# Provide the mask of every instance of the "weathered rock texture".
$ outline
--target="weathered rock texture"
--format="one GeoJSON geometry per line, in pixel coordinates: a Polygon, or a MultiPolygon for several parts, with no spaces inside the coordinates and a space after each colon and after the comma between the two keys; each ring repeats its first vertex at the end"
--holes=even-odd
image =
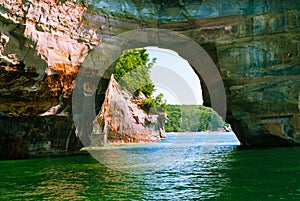
{"type": "MultiPolygon", "coordinates": [[[[96,67],[85,71],[86,77],[82,84],[86,83],[82,89],[87,99],[95,92],[98,84],[92,82],[93,78],[103,74],[104,69],[96,69],[97,64],[88,59],[97,57],[97,51],[91,51],[104,41],[109,41],[111,37],[125,31],[148,27],[167,29],[179,32],[193,39],[205,48],[216,64],[223,79],[227,97],[228,114],[227,119],[231,124],[241,143],[247,145],[274,146],[300,144],[299,90],[300,86],[299,46],[300,36],[300,4],[292,0],[257,0],[253,1],[243,0],[225,0],[189,1],[185,0],[171,1],[167,0],[131,1],[118,0],[114,1],[94,1],[94,7],[70,0],[1,0],[0,5],[0,77],[1,151],[8,153],[8,149],[20,150],[13,154],[20,156],[35,153],[29,147],[42,147],[51,140],[49,134],[40,140],[33,140],[36,132],[31,129],[43,131],[44,123],[50,119],[54,128],[60,130],[60,124],[55,124],[58,115],[67,122],[72,122],[70,99],[76,75],[82,62],[96,67]],[[12,122],[18,122],[12,130],[12,122]],[[26,128],[30,123],[32,128],[26,128]]],[[[85,124],[86,128],[76,128],[77,136],[87,136],[92,130],[92,124],[85,124]]],[[[64,132],[56,138],[64,142],[58,150],[65,150],[69,133],[64,132]]],[[[203,93],[206,105],[210,105],[209,95],[204,86],[203,93]]],[[[73,127],[70,139],[77,139],[73,127]]],[[[103,80],[109,79],[111,72],[106,72],[103,80]]],[[[101,104],[102,96],[96,104],[101,104]]],[[[111,56],[108,51],[107,57],[111,56]]]]}
{"type": "Polygon", "coordinates": [[[159,121],[160,116],[164,116],[164,114],[158,115],[148,115],[145,111],[141,109],[137,103],[141,101],[132,96],[132,94],[121,89],[121,86],[117,83],[112,75],[106,91],[105,98],[101,109],[94,122],[93,131],[90,136],[91,140],[91,146],[101,146],[110,143],[131,143],[152,142],[156,142],[165,137],[164,125],[165,121],[159,121]]]}
{"type": "MultiPolygon", "coordinates": [[[[299,11],[300,5],[291,0],[285,1],[241,1],[229,0],[220,2],[215,0],[194,2],[188,1],[145,1],[141,3],[134,1],[129,4],[125,1],[120,0],[113,3],[106,1],[99,1],[97,5],[102,12],[115,16],[112,22],[115,29],[119,28],[120,32],[124,31],[124,27],[114,24],[118,18],[127,18],[127,26],[129,30],[137,28],[152,27],[167,29],[179,32],[193,39],[207,51],[217,66],[224,82],[227,98],[227,120],[232,126],[234,131],[242,144],[258,146],[279,146],[300,144],[299,110],[300,66],[299,47],[300,27],[299,11]]],[[[209,94],[201,77],[203,88],[205,105],[210,106],[209,94]]],[[[156,36],[149,36],[148,41],[154,40],[156,36]]]]}
{"type": "Polygon", "coordinates": [[[16,158],[31,155],[65,154],[78,152],[81,145],[80,140],[75,135],[75,129],[70,112],[69,100],[77,71],[80,63],[84,60],[89,50],[98,43],[92,29],[86,29],[81,26],[86,7],[70,1],[54,1],[50,0],[36,1],[5,0],[0,2],[0,112],[1,120],[0,139],[1,158],[16,158]]]}

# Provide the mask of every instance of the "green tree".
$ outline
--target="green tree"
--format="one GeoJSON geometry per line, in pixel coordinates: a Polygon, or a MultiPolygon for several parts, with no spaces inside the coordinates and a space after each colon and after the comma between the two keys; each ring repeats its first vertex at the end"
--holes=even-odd
{"type": "Polygon", "coordinates": [[[146,49],[132,49],[124,51],[117,61],[113,74],[117,82],[119,82],[123,89],[125,89],[137,96],[141,92],[147,97],[151,96],[155,89],[150,77],[150,73],[149,71],[155,62],[155,59],[149,62],[149,54],[146,53],[146,49]]]}
{"type": "Polygon", "coordinates": [[[156,97],[152,97],[150,96],[149,98],[142,100],[142,106],[141,104],[142,109],[146,111],[147,113],[158,114],[166,111],[166,101],[163,100],[163,94],[159,93],[156,97]]]}
{"type": "Polygon", "coordinates": [[[152,95],[155,90],[155,86],[154,86],[150,77],[150,70],[156,61],[155,57],[152,61],[149,61],[149,54],[147,54],[146,49],[142,48],[143,49],[132,49],[124,51],[122,55],[119,58],[116,63],[115,68],[113,73],[116,80],[121,86],[123,89],[127,90],[136,96],[137,96],[142,92],[146,97],[146,99],[142,100],[141,108],[145,110],[148,113],[153,113],[157,114],[166,111],[166,104],[163,100],[163,94],[159,94],[158,96],[154,97],[152,95]]]}
{"type": "Polygon", "coordinates": [[[211,108],[199,105],[166,105],[166,110],[169,119],[165,126],[165,130],[168,132],[180,132],[191,131],[193,132],[211,130],[216,130],[219,128],[223,127],[225,123],[221,117],[211,108]]]}

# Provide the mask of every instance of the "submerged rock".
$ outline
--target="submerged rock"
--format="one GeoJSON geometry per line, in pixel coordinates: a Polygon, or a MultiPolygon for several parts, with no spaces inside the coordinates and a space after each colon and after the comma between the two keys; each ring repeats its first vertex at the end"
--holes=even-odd
{"type": "Polygon", "coordinates": [[[90,136],[91,142],[91,146],[101,146],[110,143],[129,143],[152,142],[156,142],[165,137],[164,123],[166,119],[166,114],[149,115],[136,104],[136,99],[134,99],[131,93],[121,89],[121,86],[116,81],[112,74],[108,87],[106,91],[105,98],[99,113],[94,122],[93,131],[90,136]]]}

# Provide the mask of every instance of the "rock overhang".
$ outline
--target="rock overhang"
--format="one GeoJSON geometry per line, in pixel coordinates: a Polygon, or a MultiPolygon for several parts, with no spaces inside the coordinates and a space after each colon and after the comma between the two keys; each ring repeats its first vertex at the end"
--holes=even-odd
{"type": "MultiPolygon", "coordinates": [[[[34,71],[39,74],[38,78],[27,76],[30,81],[14,82],[15,87],[8,87],[6,81],[1,81],[2,108],[0,113],[8,118],[10,114],[16,117],[27,116],[32,113],[33,116],[61,103],[68,104],[73,85],[73,81],[81,64],[88,54],[96,54],[94,50],[104,39],[108,41],[111,37],[127,31],[145,28],[153,28],[166,29],[185,35],[204,47],[215,63],[223,80],[226,92],[228,109],[227,116],[241,142],[246,145],[253,145],[266,146],[299,143],[300,138],[299,91],[299,70],[300,16],[299,11],[300,5],[291,0],[283,1],[242,1],[228,0],[220,2],[215,0],[205,1],[170,1],[166,0],[160,1],[151,0],[142,2],[134,0],[130,1],[92,1],[97,4],[88,6],[84,2],[74,1],[54,1],[48,0],[43,2],[37,1],[5,1],[1,3],[1,33],[2,45],[5,49],[1,53],[10,63],[1,63],[2,69],[14,68],[13,62],[21,62],[25,71],[17,71],[18,77],[34,71]],[[33,113],[32,107],[25,110],[19,108],[28,107],[28,92],[34,101],[45,100],[42,107],[33,113]],[[17,93],[20,105],[14,101],[17,93]],[[27,88],[20,86],[26,82],[27,88]],[[9,96],[13,89],[17,90],[9,96]],[[9,44],[5,41],[8,36],[9,44]],[[38,93],[33,91],[40,88],[38,93]]],[[[204,86],[204,98],[207,105],[211,105],[207,91],[204,86]]],[[[36,106],[31,101],[30,106],[36,106]]]]}

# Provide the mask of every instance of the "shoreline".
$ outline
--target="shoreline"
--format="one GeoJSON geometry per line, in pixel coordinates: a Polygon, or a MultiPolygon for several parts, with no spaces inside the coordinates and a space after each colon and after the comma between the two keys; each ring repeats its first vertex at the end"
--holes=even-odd
{"type": "Polygon", "coordinates": [[[166,134],[182,134],[197,133],[235,133],[232,131],[220,131],[216,130],[218,131],[199,131],[197,132],[193,131],[189,132],[191,131],[177,132],[166,132],[166,134]]]}
{"type": "MultiPolygon", "coordinates": [[[[156,141],[157,142],[139,142],[119,143],[113,142],[115,143],[109,143],[103,146],[90,146],[84,147],[80,149],[80,152],[84,152],[102,150],[113,149],[117,149],[121,147],[124,147],[129,145],[132,146],[136,146],[144,144],[160,143],[156,141]]],[[[220,133],[227,134],[234,134],[234,132],[232,131],[228,132],[224,131],[202,131],[200,132],[166,132],[167,135],[170,134],[186,135],[191,134],[209,134],[207,133],[216,134],[222,134],[220,133]]],[[[160,140],[164,140],[166,139],[162,139],[160,140]]]]}

